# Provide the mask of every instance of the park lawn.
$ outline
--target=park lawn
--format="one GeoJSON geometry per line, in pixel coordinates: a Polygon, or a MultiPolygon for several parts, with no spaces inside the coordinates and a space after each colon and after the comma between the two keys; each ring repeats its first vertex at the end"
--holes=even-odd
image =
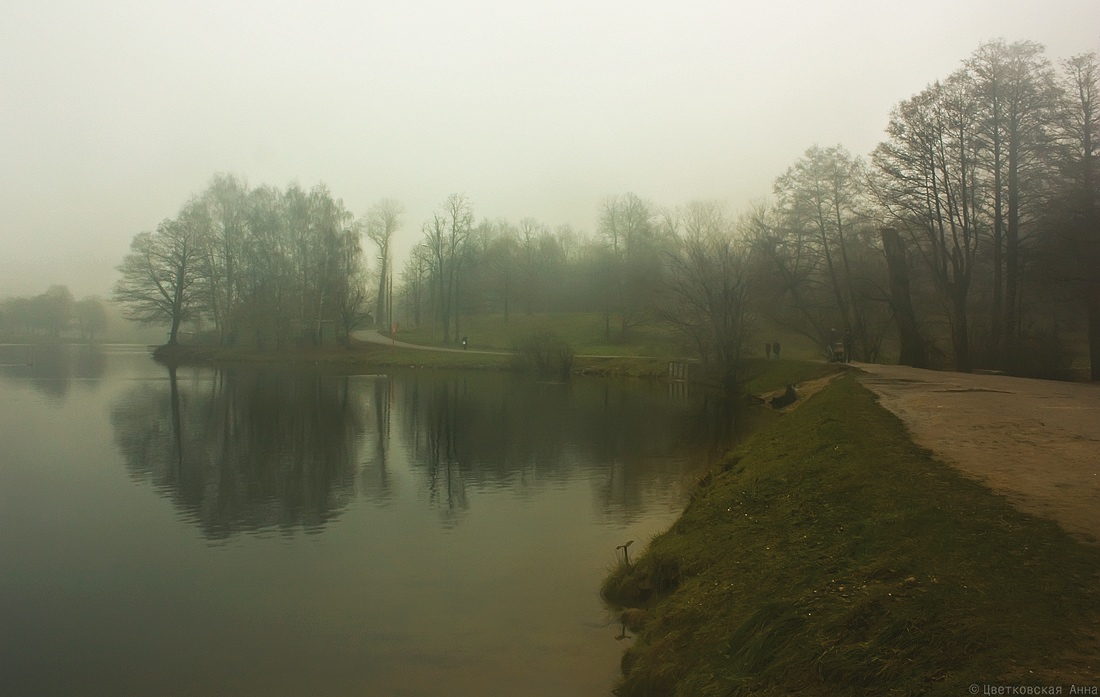
{"type": "MultiPolygon", "coordinates": [[[[605,337],[603,315],[594,313],[552,313],[527,315],[512,313],[506,323],[500,314],[462,317],[461,335],[468,336],[470,349],[499,350],[510,351],[517,342],[537,332],[552,332],[570,344],[577,355],[678,357],[684,354],[681,340],[666,327],[656,322],[631,327],[624,338],[619,329],[616,319],[612,316],[610,338],[605,337]]],[[[425,325],[409,330],[399,330],[397,338],[402,341],[424,345],[442,345],[442,331],[435,325],[425,325]]]]}
{"type": "Polygon", "coordinates": [[[1073,539],[1053,523],[1017,512],[1005,499],[961,475],[912,443],[903,425],[850,376],[845,376],[750,438],[701,481],[686,510],[670,530],[655,537],[631,566],[620,561],[603,584],[603,597],[626,610],[622,618],[639,633],[623,659],[624,675],[618,694],[704,697],[722,695],[963,695],[980,685],[1096,685],[1100,677],[1098,640],[1100,550],[1073,539]]]}
{"type": "MultiPolygon", "coordinates": [[[[598,313],[552,313],[527,315],[512,313],[506,323],[499,314],[462,317],[461,333],[469,338],[469,347],[473,349],[510,351],[517,342],[535,333],[549,331],[571,344],[576,355],[597,356],[640,356],[670,358],[684,358],[692,354],[682,337],[656,320],[630,328],[624,338],[619,330],[616,318],[612,316],[610,338],[606,337],[603,315],[598,313]]],[[[820,361],[824,355],[822,349],[816,346],[806,337],[762,319],[756,319],[745,349],[747,356],[765,358],[764,344],[779,341],[782,348],[780,357],[808,361],[820,361]]],[[[442,345],[442,333],[438,325],[427,324],[411,329],[399,329],[397,339],[409,343],[434,346],[442,345]]]]}

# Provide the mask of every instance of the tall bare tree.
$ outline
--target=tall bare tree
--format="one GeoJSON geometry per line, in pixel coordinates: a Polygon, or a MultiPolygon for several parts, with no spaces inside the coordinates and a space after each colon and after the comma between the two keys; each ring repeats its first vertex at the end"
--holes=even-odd
{"type": "Polygon", "coordinates": [[[841,338],[832,336],[834,327],[852,339],[851,346],[862,358],[870,359],[876,345],[868,331],[868,300],[860,290],[857,265],[870,241],[867,231],[863,184],[864,174],[862,162],[841,146],[826,148],[814,145],[775,182],[774,189],[777,199],[777,238],[775,246],[777,263],[794,266],[784,270],[787,280],[802,284],[801,288],[787,288],[787,297],[808,304],[797,311],[817,315],[818,344],[827,344],[841,338]]]}
{"type": "Polygon", "coordinates": [[[1061,111],[1059,162],[1061,166],[1064,192],[1057,222],[1060,229],[1057,239],[1062,249],[1059,259],[1060,275],[1079,289],[1087,312],[1091,380],[1100,380],[1100,63],[1096,53],[1075,55],[1062,63],[1063,105],[1061,111]]]}
{"type": "Polygon", "coordinates": [[[168,345],[177,345],[179,326],[195,315],[198,308],[196,292],[200,266],[203,254],[198,223],[184,214],[180,219],[163,221],[154,233],[139,233],[132,241],[129,252],[118,268],[122,276],[113,288],[112,298],[124,306],[127,318],[147,324],[169,324],[168,345]]]}
{"type": "Polygon", "coordinates": [[[751,323],[750,298],[751,288],[747,246],[735,238],[733,225],[716,203],[695,202],[688,205],[681,216],[665,216],[670,229],[677,232],[674,249],[669,253],[669,271],[665,284],[667,294],[661,310],[661,317],[688,340],[708,371],[718,376],[727,394],[735,393],[742,377],[743,353],[751,323]]]}
{"type": "Polygon", "coordinates": [[[633,193],[605,198],[601,207],[599,219],[599,233],[606,246],[605,267],[603,282],[605,339],[610,339],[610,317],[613,311],[620,316],[620,336],[624,337],[630,328],[644,321],[647,313],[655,307],[660,276],[662,247],[654,207],[633,193]]]}
{"type": "Polygon", "coordinates": [[[980,120],[964,76],[957,72],[942,84],[938,82],[894,108],[887,129],[888,139],[875,148],[872,159],[879,172],[872,187],[877,198],[898,227],[908,232],[923,257],[950,316],[955,366],[959,371],[969,371],[971,367],[968,307],[981,225],[977,176],[980,120]]]}
{"type": "Polygon", "coordinates": [[[375,326],[380,327],[386,326],[386,315],[391,262],[391,252],[390,247],[393,236],[401,227],[404,208],[400,203],[392,199],[384,199],[371,206],[366,215],[365,229],[367,237],[377,246],[379,264],[377,294],[375,305],[375,326]]]}
{"type": "Polygon", "coordinates": [[[991,341],[994,358],[998,363],[1013,362],[1020,329],[1021,249],[1028,236],[1028,227],[1036,221],[1044,201],[1040,194],[1051,167],[1050,150],[1055,111],[1058,101],[1054,73],[1041,45],[1030,41],[1007,42],[999,39],[981,45],[965,63],[959,79],[967,84],[979,118],[980,151],[976,154],[979,166],[992,181],[986,189],[992,213],[990,229],[992,274],[991,341]]]}

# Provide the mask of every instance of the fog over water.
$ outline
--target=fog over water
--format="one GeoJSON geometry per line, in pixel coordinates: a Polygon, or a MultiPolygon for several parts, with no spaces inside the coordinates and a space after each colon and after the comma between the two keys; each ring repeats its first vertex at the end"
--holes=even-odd
{"type": "Polygon", "coordinates": [[[811,144],[841,144],[862,155],[880,140],[891,106],[948,74],[982,42],[999,36],[1043,42],[1051,60],[1100,49],[1100,5],[1093,0],[968,0],[738,3],[562,2],[545,5],[479,1],[458,3],[244,2],[16,2],[4,4],[0,34],[0,296],[41,293],[50,283],[67,283],[76,295],[107,292],[132,236],[173,214],[218,171],[240,175],[252,185],[325,182],[357,215],[383,196],[400,200],[408,211],[397,247],[399,263],[433,209],[451,192],[466,192],[478,217],[534,218],[591,232],[601,198],[628,190],[668,206],[699,198],[718,199],[738,208],[769,193],[773,179],[811,144]]]}

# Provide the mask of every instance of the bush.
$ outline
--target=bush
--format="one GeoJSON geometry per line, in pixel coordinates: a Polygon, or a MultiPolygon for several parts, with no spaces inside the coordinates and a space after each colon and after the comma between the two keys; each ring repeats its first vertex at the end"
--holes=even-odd
{"type": "Polygon", "coordinates": [[[557,375],[563,379],[567,379],[572,370],[574,355],[572,346],[552,332],[542,331],[530,335],[515,344],[513,348],[517,368],[526,372],[533,372],[541,376],[557,375]]]}

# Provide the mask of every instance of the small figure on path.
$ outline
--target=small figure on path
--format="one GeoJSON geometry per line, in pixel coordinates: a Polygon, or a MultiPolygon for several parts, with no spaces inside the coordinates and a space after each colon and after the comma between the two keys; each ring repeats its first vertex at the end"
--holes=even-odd
{"type": "Polygon", "coordinates": [[[779,341],[775,341],[772,345],[772,352],[775,358],[775,359],[779,359],[781,346],[779,341]]]}
{"type": "Polygon", "coordinates": [[[463,350],[466,350],[468,345],[468,337],[464,336],[462,338],[462,346],[463,350]]]}
{"type": "Polygon", "coordinates": [[[852,354],[852,350],[854,346],[854,342],[852,334],[850,330],[846,330],[843,343],[844,349],[844,363],[850,363],[852,354]]]}
{"type": "Polygon", "coordinates": [[[766,342],[765,346],[766,354],[766,358],[770,360],[772,356],[772,342],[766,342]]]}

